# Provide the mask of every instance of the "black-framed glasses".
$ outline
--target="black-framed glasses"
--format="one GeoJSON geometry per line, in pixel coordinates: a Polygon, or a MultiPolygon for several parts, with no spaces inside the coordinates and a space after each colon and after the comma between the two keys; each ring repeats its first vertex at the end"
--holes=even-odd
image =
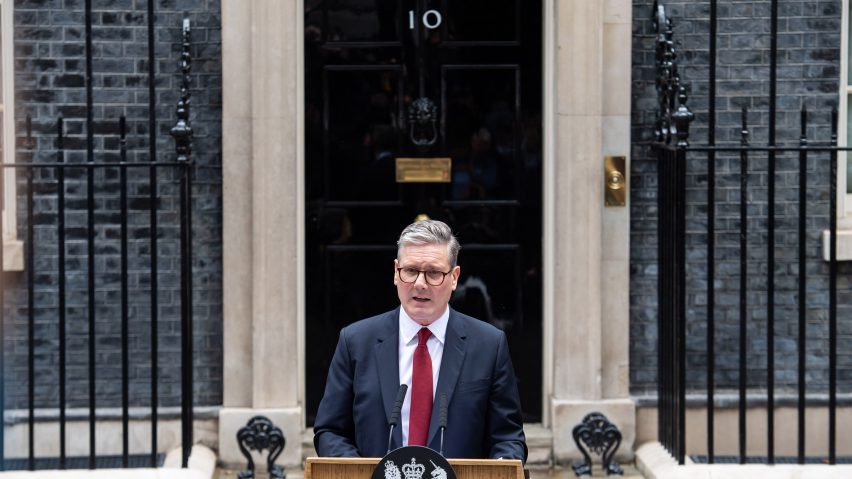
{"type": "Polygon", "coordinates": [[[445,272],[433,270],[420,270],[413,268],[401,267],[397,269],[401,281],[405,283],[415,283],[422,272],[424,276],[426,283],[432,286],[439,286],[443,283],[445,278],[452,270],[445,272]]]}

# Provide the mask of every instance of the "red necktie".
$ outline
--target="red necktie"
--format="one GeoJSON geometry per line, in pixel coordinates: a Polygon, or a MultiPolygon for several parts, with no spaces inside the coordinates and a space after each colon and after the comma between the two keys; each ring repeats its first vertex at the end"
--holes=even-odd
{"type": "Polygon", "coordinates": [[[427,346],[427,342],[431,334],[428,328],[422,328],[418,333],[418,345],[414,353],[413,363],[412,390],[409,418],[409,427],[408,444],[426,446],[432,410],[433,397],[432,386],[432,363],[427,346]]]}

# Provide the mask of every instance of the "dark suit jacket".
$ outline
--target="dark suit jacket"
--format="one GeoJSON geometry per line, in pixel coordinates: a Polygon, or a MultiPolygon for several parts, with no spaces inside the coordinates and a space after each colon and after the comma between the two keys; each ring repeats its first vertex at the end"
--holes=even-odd
{"type": "MultiPolygon", "coordinates": [[[[451,458],[500,458],[526,460],[527,454],[517,386],[505,334],[491,325],[457,312],[451,308],[430,425],[428,445],[435,450],[439,449],[438,421],[441,395],[446,393],[448,401],[448,424],[444,438],[444,454],[451,458]]],[[[398,309],[351,324],[341,331],[328,376],[324,395],[316,415],[314,443],[319,456],[346,456],[383,457],[387,451],[389,420],[399,386],[398,341],[398,309]]],[[[395,427],[393,432],[392,449],[402,446],[400,427],[395,427]]]]}

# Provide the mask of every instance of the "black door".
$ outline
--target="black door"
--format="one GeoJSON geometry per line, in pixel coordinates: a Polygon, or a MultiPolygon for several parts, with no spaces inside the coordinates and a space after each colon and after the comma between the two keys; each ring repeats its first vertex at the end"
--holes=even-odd
{"type": "Polygon", "coordinates": [[[460,284],[451,302],[454,308],[502,328],[508,335],[526,421],[541,420],[542,331],[541,252],[542,235],[541,0],[305,0],[305,65],[307,345],[307,418],[312,425],[340,328],[350,323],[399,306],[392,280],[396,238],[402,229],[419,215],[446,221],[462,243],[460,284]],[[451,172],[444,183],[397,183],[395,158],[451,158],[451,172]]]}

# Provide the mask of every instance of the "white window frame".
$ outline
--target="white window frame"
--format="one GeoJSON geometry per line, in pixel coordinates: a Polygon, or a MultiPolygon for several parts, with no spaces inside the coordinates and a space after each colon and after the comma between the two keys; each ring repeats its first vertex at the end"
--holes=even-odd
{"type": "MultiPolygon", "coordinates": [[[[837,181],[837,245],[836,256],[839,261],[852,261],[852,194],[847,193],[847,171],[852,153],[840,152],[838,156],[837,181]]],[[[849,98],[852,93],[849,74],[851,52],[849,48],[850,32],[850,0],[842,1],[840,74],[838,110],[838,145],[847,146],[850,140],[848,132],[849,123],[848,118],[850,105],[849,98]]],[[[830,257],[830,234],[829,230],[822,230],[822,255],[824,260],[828,261],[830,257]]]]}
{"type": "MultiPolygon", "coordinates": [[[[2,62],[2,77],[0,77],[0,88],[2,88],[2,98],[0,98],[0,115],[2,115],[2,127],[0,131],[2,135],[2,163],[14,163],[15,159],[14,85],[14,41],[13,0],[0,0],[0,62],[2,62]]],[[[23,243],[17,239],[15,168],[4,168],[4,176],[3,192],[4,196],[2,216],[3,266],[3,271],[23,271],[23,243]]]]}
{"type": "MultiPolygon", "coordinates": [[[[849,44],[849,30],[850,0],[843,0],[842,5],[841,49],[838,121],[838,144],[844,146],[849,145],[848,131],[849,97],[852,93],[852,87],[849,80],[850,57],[849,44]]],[[[847,157],[852,158],[852,154],[841,152],[838,156],[838,176],[837,180],[838,202],[838,227],[842,229],[852,229],[852,194],[847,194],[847,172],[848,164],[847,157]]]]}

